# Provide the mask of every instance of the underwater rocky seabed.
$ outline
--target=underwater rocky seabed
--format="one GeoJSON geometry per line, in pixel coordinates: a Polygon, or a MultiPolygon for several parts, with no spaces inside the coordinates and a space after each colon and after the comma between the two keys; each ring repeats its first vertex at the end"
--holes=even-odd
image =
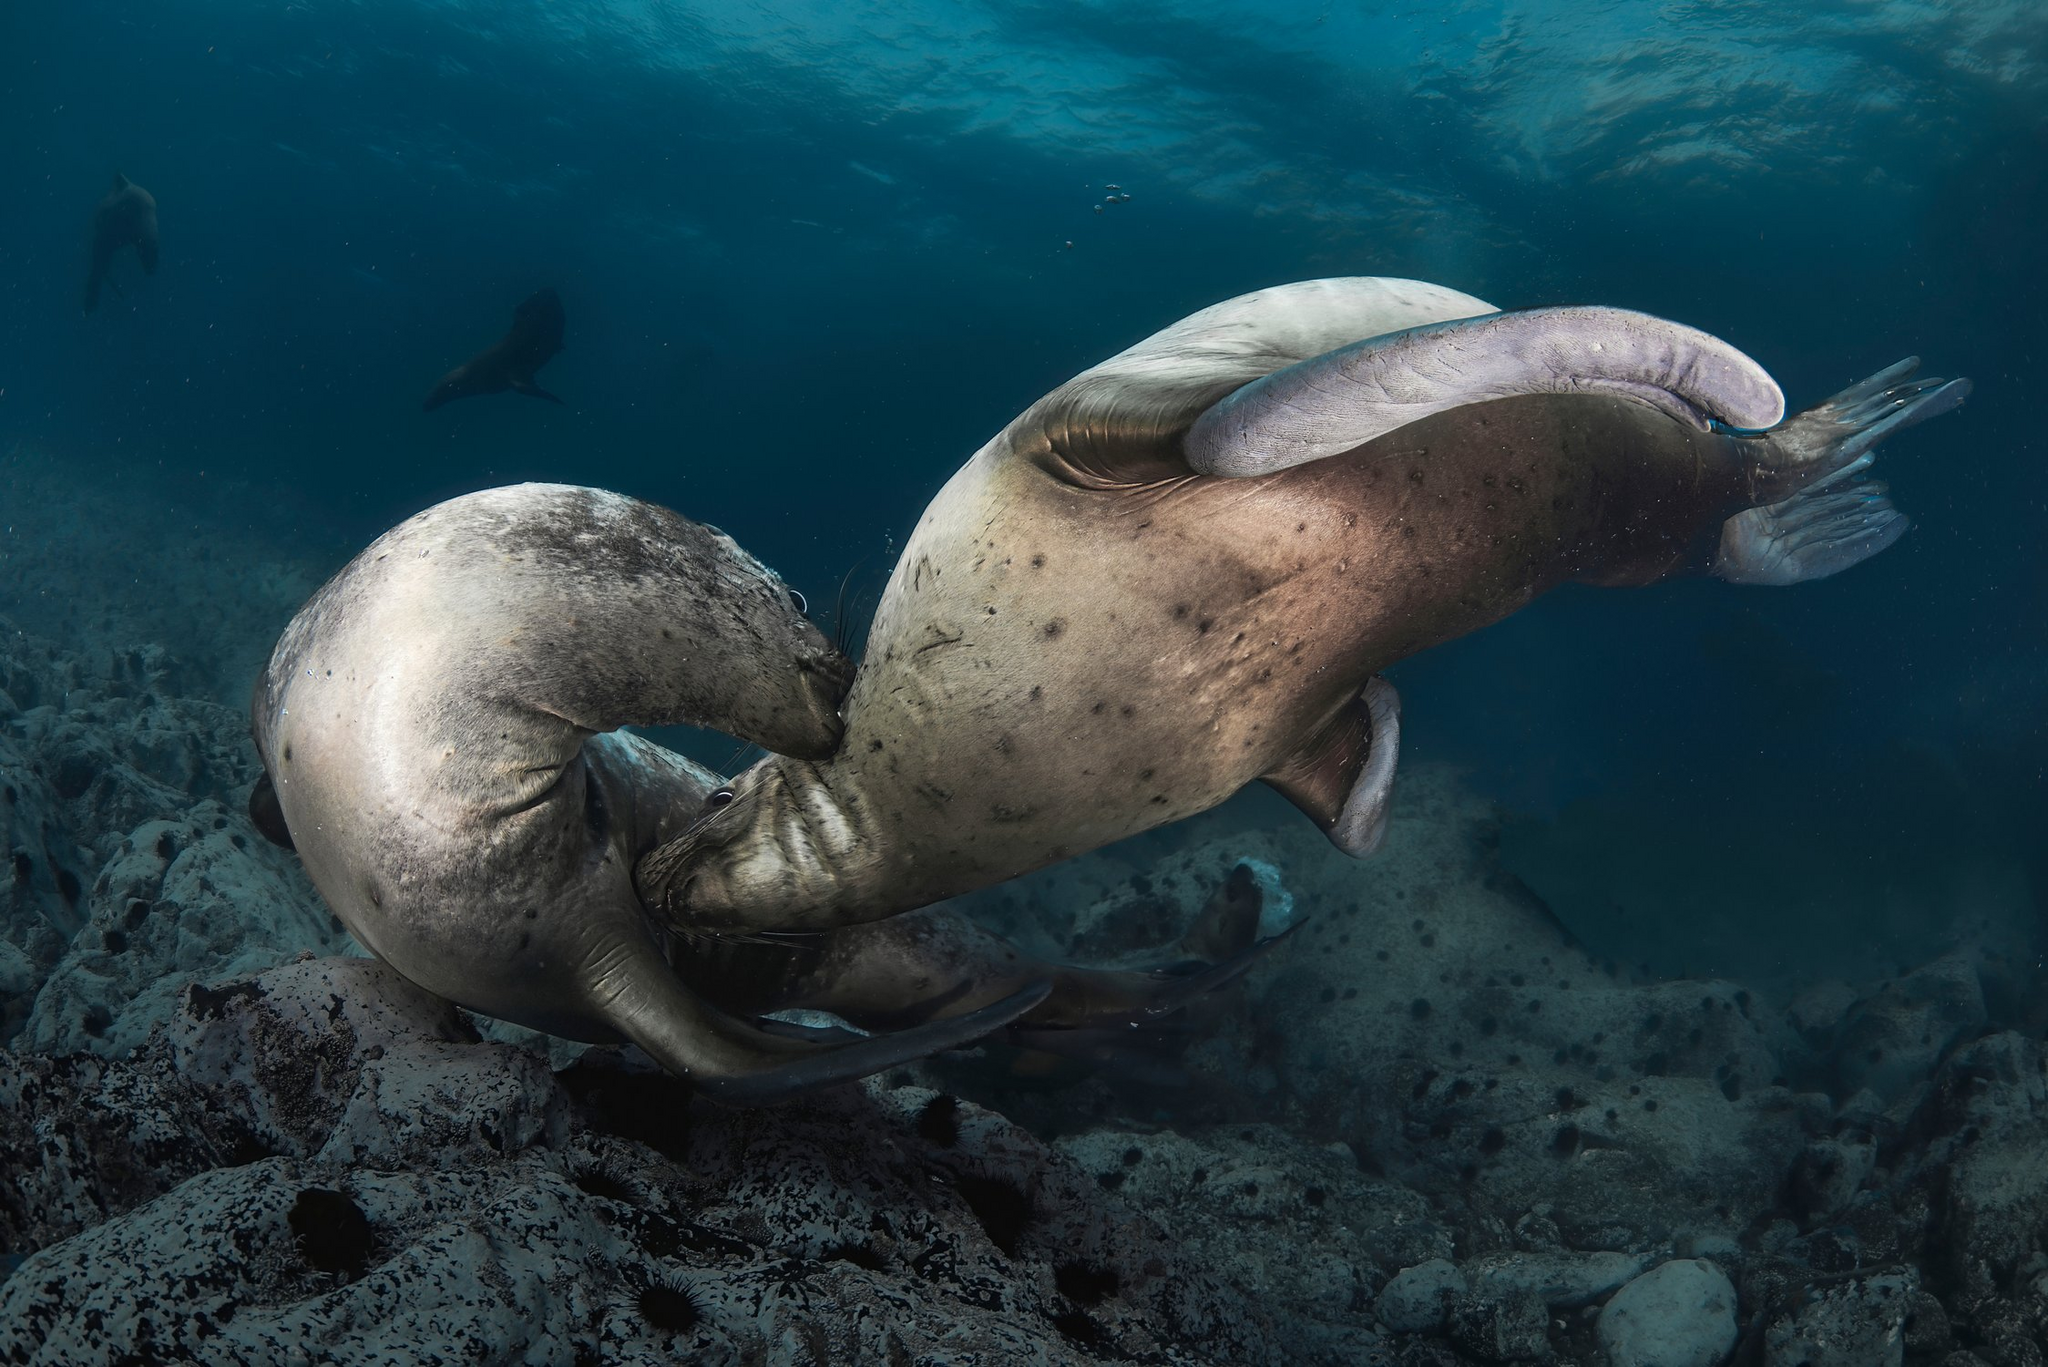
{"type": "Polygon", "coordinates": [[[0,554],[0,1028],[0,1363],[1285,1363],[1693,1365],[2030,1367],[2048,1336],[2048,996],[2032,950],[1956,952],[1877,983],[1654,980],[1588,952],[1495,859],[1496,812],[1443,770],[1403,773],[1388,850],[1364,868],[1336,856],[1305,821],[1252,830],[1228,811],[1191,824],[1149,856],[1105,853],[972,899],[1002,929],[1082,959],[1157,961],[1241,862],[1308,925],[1212,1012],[1177,1090],[1107,1073],[1059,1083],[999,1052],[937,1061],[771,1111],[710,1108],[621,1050],[552,1050],[478,1023],[359,956],[287,854],[264,843],[242,813],[257,767],[239,702],[246,678],[325,565],[142,506],[125,514],[16,459],[0,465],[9,531],[0,554]]]}

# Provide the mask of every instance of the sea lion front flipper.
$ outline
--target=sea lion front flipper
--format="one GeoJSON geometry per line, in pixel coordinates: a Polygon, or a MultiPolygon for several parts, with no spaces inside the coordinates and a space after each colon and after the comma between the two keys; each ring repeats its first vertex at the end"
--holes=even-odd
{"type": "Polygon", "coordinates": [[[545,400],[564,405],[564,400],[553,394],[540,388],[531,379],[526,380],[514,380],[511,385],[515,392],[527,396],[545,400]]]}
{"type": "Polygon", "coordinates": [[[1565,307],[1523,311],[1421,326],[1360,341],[1275,371],[1230,393],[1195,419],[1183,443],[1188,466],[1198,473],[1234,477],[1261,475],[1348,452],[1423,417],[1466,405],[1515,395],[1585,393],[1614,395],[1650,405],[1692,427],[1770,428],[1785,413],[1782,391],[1763,368],[1734,347],[1699,330],[1632,311],[1602,307],[1565,307]]]}
{"type": "Polygon", "coordinates": [[[1398,757],[1400,726],[1399,699],[1395,688],[1377,676],[1351,702],[1276,769],[1261,777],[1317,823],[1340,850],[1361,859],[1377,851],[1385,836],[1398,757]]]}
{"type": "Polygon", "coordinates": [[[1463,292],[1426,282],[1388,277],[1340,277],[1291,283],[1256,291],[1204,308],[1084,372],[1046,396],[1012,424],[1008,433],[1020,452],[1062,478],[1089,487],[1119,487],[1191,474],[1181,440],[1192,423],[1220,399],[1264,376],[1351,343],[1423,325],[1498,313],[1493,305],[1463,292]]]}
{"type": "Polygon", "coordinates": [[[864,1036],[847,1043],[827,1044],[765,1031],[720,1011],[683,986],[650,941],[613,946],[602,971],[591,980],[592,1003],[605,1022],[639,1046],[664,1067],[715,1100],[737,1106],[768,1104],[811,1090],[849,1081],[976,1041],[1037,1007],[1052,989],[1050,983],[1035,981],[974,1011],[933,1020],[896,1032],[864,1036]]]}
{"type": "Polygon", "coordinates": [[[269,773],[260,774],[252,789],[246,808],[252,823],[263,836],[273,844],[288,850],[295,850],[296,846],[288,828],[276,790],[269,773]]]}

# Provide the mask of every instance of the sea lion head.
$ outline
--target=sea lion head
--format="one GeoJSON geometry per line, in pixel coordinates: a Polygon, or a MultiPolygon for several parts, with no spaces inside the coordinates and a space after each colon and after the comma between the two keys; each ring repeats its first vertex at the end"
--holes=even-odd
{"type": "Polygon", "coordinates": [[[706,613],[718,628],[698,637],[694,662],[702,677],[719,683],[723,713],[722,729],[775,753],[811,760],[827,759],[837,748],[845,727],[839,708],[853,682],[855,666],[808,617],[804,597],[716,527],[703,527],[710,544],[706,613]]]}

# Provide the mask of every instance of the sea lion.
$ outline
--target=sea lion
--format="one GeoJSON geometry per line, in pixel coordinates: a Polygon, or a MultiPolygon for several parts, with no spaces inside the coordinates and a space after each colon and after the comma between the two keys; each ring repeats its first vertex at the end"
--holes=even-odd
{"type": "Polygon", "coordinates": [[[454,399],[510,391],[562,404],[561,398],[540,388],[535,381],[536,372],[563,349],[564,317],[561,302],[553,288],[543,288],[516,305],[512,325],[503,338],[447,373],[423,401],[423,411],[431,411],[454,399]]]}
{"type": "Polygon", "coordinates": [[[639,857],[678,835],[722,780],[620,726],[682,722],[714,726],[772,749],[822,758],[840,734],[836,708],[853,668],[801,614],[799,596],[723,534],[655,506],[593,489],[532,483],[466,495],[420,513],[378,539],[313,596],[284,632],[252,697],[252,732],[266,770],[249,803],[259,829],[296,849],[314,885],[357,940],[417,984],[472,1009],[581,1041],[630,1040],[713,1096],[734,1103],[767,1101],[963,1044],[1034,1011],[1034,1028],[1149,1018],[1229,979],[1259,952],[1161,974],[1094,972],[1041,964],[940,913],[765,946],[655,933],[635,896],[630,874],[639,857]],[[809,1006],[894,1035],[805,1038],[736,1017],[809,1006]]]}
{"type": "Polygon", "coordinates": [[[122,174],[116,173],[110,190],[93,211],[89,268],[82,299],[83,312],[94,312],[114,254],[126,247],[133,246],[145,274],[154,275],[160,258],[156,202],[150,193],[130,181],[122,174]]]}
{"type": "Polygon", "coordinates": [[[1880,437],[1960,403],[1968,382],[1911,381],[1908,361],[1786,421],[1778,385],[1735,348],[1690,328],[1610,308],[1501,313],[1470,295],[1420,282],[1365,278],[1306,282],[1258,292],[1204,310],[1062,385],[1005,428],[945,484],[907,542],[874,618],[838,752],[828,761],[772,756],[739,777],[681,838],[644,859],[636,877],[644,900],[676,923],[767,930],[859,923],[976,888],[1209,808],[1258,777],[1285,793],[1351,854],[1370,853],[1384,830],[1398,735],[1398,701],[1377,672],[1410,654],[1496,621],[1563,581],[1637,585],[1697,569],[1737,582],[1789,583],[1833,573],[1888,546],[1906,527],[1878,483],[1858,482],[1880,437]]]}

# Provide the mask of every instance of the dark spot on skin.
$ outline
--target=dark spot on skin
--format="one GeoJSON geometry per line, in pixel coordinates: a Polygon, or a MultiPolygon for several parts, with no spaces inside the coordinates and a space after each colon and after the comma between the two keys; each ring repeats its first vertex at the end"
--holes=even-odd
{"type": "Polygon", "coordinates": [[[1041,553],[1034,555],[1031,559],[1030,563],[1033,568],[1041,568],[1045,565],[1046,557],[1041,553]]]}
{"type": "Polygon", "coordinates": [[[1185,619],[1189,614],[1191,610],[1187,604],[1178,604],[1173,610],[1173,615],[1176,620],[1185,619]]]}
{"type": "Polygon", "coordinates": [[[1120,708],[1121,715],[1129,719],[1135,715],[1135,709],[1134,705],[1126,704],[1120,708]]]}
{"type": "Polygon", "coordinates": [[[1066,625],[1064,619],[1056,618],[1044,624],[1044,634],[1049,638],[1055,638],[1062,633],[1066,625]]]}
{"type": "Polygon", "coordinates": [[[1091,714],[1099,714],[1103,712],[1106,703],[1099,701],[1092,705],[1091,710],[1091,714]]]}
{"type": "Polygon", "coordinates": [[[1478,1146],[1481,1155],[1490,1156],[1498,1153],[1505,1147],[1506,1139],[1504,1131],[1498,1126],[1487,1128],[1481,1135],[1478,1146]]]}
{"type": "Polygon", "coordinates": [[[1553,1155],[1561,1159],[1570,1158],[1578,1152],[1582,1143],[1582,1135],[1579,1127],[1574,1124],[1566,1124],[1558,1129],[1553,1136],[1551,1147],[1553,1155]]]}
{"type": "Polygon", "coordinates": [[[1208,618],[1204,618],[1199,620],[1197,625],[1199,634],[1207,634],[1213,627],[1213,619],[1208,618]]]}
{"type": "Polygon", "coordinates": [[[1039,700],[1042,696],[1042,686],[1034,685],[1031,689],[1028,696],[1030,700],[1035,701],[1039,700]]]}
{"type": "Polygon", "coordinates": [[[32,857],[24,851],[16,851],[12,858],[14,878],[17,884],[26,885],[33,880],[34,866],[32,857]]]}
{"type": "Polygon", "coordinates": [[[884,742],[878,738],[869,740],[869,750],[872,752],[880,752],[884,747],[884,742]]]}

